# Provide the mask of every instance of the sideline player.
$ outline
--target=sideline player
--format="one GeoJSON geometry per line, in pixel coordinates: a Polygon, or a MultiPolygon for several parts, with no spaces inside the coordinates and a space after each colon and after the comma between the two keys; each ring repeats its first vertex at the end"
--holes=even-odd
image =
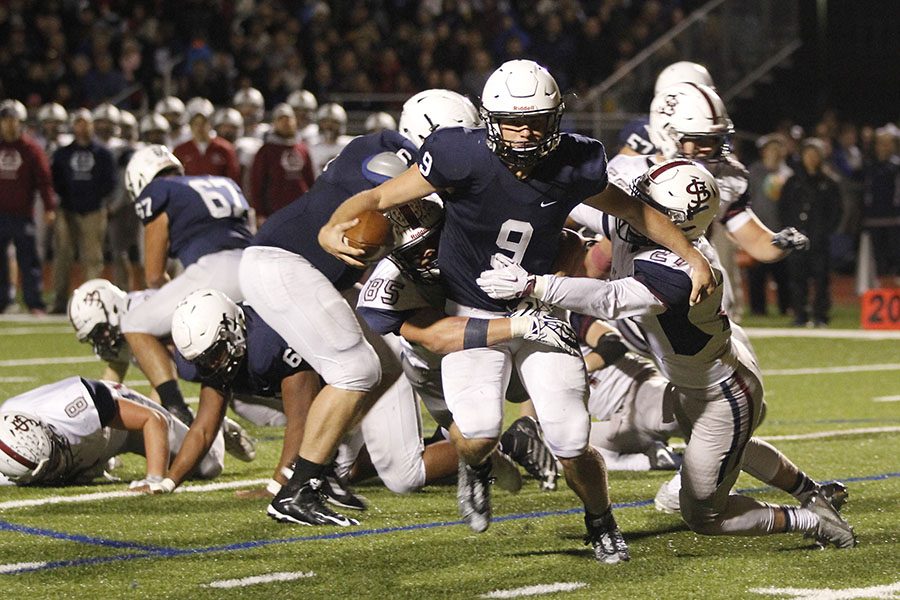
{"type": "MultiPolygon", "coordinates": [[[[147,460],[146,476],[131,486],[158,489],[162,482],[169,460],[179,451],[188,429],[163,408],[142,395],[120,384],[77,377],[71,377],[35,389],[9,399],[0,406],[0,472],[18,485],[60,485],[89,482],[103,473],[109,459],[121,453],[131,452],[143,455],[147,460]]],[[[217,477],[223,469],[224,443],[219,434],[191,474],[206,479],[217,477]]]]}
{"type": "MultiPolygon", "coordinates": [[[[448,314],[488,319],[508,315],[511,305],[490,299],[475,284],[476,276],[489,265],[490,257],[500,250],[511,253],[511,259],[541,273],[548,272],[556,256],[559,233],[570,210],[583,201],[636,223],[638,228],[679,250],[695,269],[696,296],[715,284],[708,263],[666,218],[607,184],[605,152],[598,141],[559,131],[564,108],[557,83],[544,68],[529,60],[513,60],[505,63],[489,77],[482,95],[485,129],[439,128],[424,141],[418,162],[405,173],[379,187],[353,196],[337,209],[318,235],[323,248],[352,265],[360,252],[346,244],[342,235],[364,210],[387,210],[441,190],[447,212],[440,245],[441,273],[448,287],[448,314]]],[[[503,397],[514,366],[533,401],[549,447],[564,465],[567,482],[585,504],[588,539],[599,562],[614,563],[629,559],[626,546],[612,515],[602,457],[588,445],[589,418],[585,408],[586,380],[583,359],[530,342],[518,341],[488,348],[475,347],[446,355],[442,362],[444,392],[455,421],[450,434],[464,460],[460,466],[459,509],[464,519],[475,531],[484,531],[490,524],[489,457],[500,435],[503,397]],[[546,379],[548,371],[559,376],[546,379]]],[[[472,327],[472,340],[483,341],[484,329],[472,327]]]]}
{"type": "Polygon", "coordinates": [[[169,353],[159,339],[170,336],[171,317],[176,305],[193,290],[213,287],[238,300],[244,299],[236,276],[242,251],[250,241],[248,204],[240,189],[230,178],[211,176],[185,176],[181,162],[164,146],[153,145],[136,151],[126,169],[126,187],[134,200],[135,208],[144,225],[145,273],[148,287],[159,290],[121,318],[121,329],[142,370],[166,407],[189,425],[192,418],[177,383],[176,372],[169,353]],[[177,258],[186,270],[171,281],[165,269],[168,257],[177,258]]]}
{"type": "MultiPolygon", "coordinates": [[[[547,303],[601,318],[631,317],[642,330],[663,374],[674,386],[673,410],[689,439],[684,457],[680,501],[681,515],[692,530],[703,535],[761,535],[794,531],[815,536],[820,543],[831,543],[842,549],[856,546],[856,535],[820,489],[812,492],[800,507],[770,505],[731,491],[745,457],[747,445],[761,417],[764,393],[756,358],[740,339],[731,335],[731,322],[721,307],[722,289],[691,307],[687,266],[670,251],[657,247],[623,223],[613,243],[612,281],[533,275],[501,256],[495,269],[482,273],[477,282],[493,298],[511,299],[530,296],[547,303]]],[[[719,189],[713,176],[698,163],[678,158],[651,168],[634,186],[641,199],[675,221],[699,247],[708,244],[703,235],[719,207],[719,189]]],[[[815,482],[805,479],[812,489],[815,482]]]]}

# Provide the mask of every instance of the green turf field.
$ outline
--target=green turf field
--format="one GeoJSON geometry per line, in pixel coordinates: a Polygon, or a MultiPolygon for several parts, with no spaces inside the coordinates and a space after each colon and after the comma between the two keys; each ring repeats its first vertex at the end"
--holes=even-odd
{"type": "MultiPolygon", "coordinates": [[[[577,501],[568,489],[542,493],[532,481],[517,496],[494,490],[494,524],[480,536],[457,522],[454,486],[434,486],[412,496],[396,497],[372,481],[357,488],[372,504],[356,528],[308,528],[278,524],[264,516],[265,500],[236,498],[235,489],[189,492],[153,497],[84,498],[77,502],[14,506],[14,501],[123,491],[124,483],[60,489],[0,488],[0,573],[7,598],[209,598],[232,597],[297,598],[442,598],[519,597],[529,592],[547,592],[541,598],[900,598],[900,337],[884,340],[801,337],[755,337],[754,342],[767,380],[769,415],[757,434],[768,437],[815,479],[843,479],[850,487],[850,501],[843,511],[860,536],[858,549],[816,551],[797,534],[758,538],[702,538],[687,530],[678,517],[654,512],[651,499],[668,473],[612,473],[610,483],[619,521],[631,548],[631,563],[611,567],[597,565],[582,542],[583,527],[577,501]],[[288,579],[229,588],[209,586],[215,582],[282,573],[288,579]]],[[[61,321],[0,322],[0,400],[70,375],[99,376],[101,367],[61,321]]],[[[257,460],[249,464],[226,458],[226,472],[216,481],[240,483],[269,477],[280,448],[279,430],[251,428],[261,442],[257,460]]],[[[774,503],[793,501],[786,494],[765,490],[753,479],[743,475],[737,486],[774,503]]],[[[129,456],[117,473],[125,481],[142,475],[142,457],[129,456]]],[[[127,382],[139,391],[149,392],[139,372],[131,371],[127,382]]],[[[784,319],[752,320],[754,326],[781,325],[784,319]]],[[[853,315],[841,315],[841,326],[853,326],[853,315]]],[[[196,386],[185,385],[186,396],[196,396],[196,386]]]]}

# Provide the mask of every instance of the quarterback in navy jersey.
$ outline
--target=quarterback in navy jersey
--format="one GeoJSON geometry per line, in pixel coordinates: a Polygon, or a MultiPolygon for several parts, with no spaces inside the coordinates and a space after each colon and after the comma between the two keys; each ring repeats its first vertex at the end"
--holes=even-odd
{"type": "MultiPolygon", "coordinates": [[[[409,165],[417,158],[419,139],[418,127],[401,127],[402,133],[387,131],[361,136],[351,141],[329,165],[306,194],[269,218],[244,254],[238,276],[247,302],[327,383],[312,402],[293,476],[269,505],[267,514],[278,521],[305,524],[334,524],[344,526],[357,523],[327,508],[319,498],[326,468],[345,433],[365,414],[380,394],[389,389],[401,373],[399,362],[380,337],[359,321],[355,312],[356,290],[352,287],[362,274],[363,263],[345,264],[319,247],[314,235],[346,197],[370,189],[389,178],[395,164],[409,165]]],[[[471,125],[477,122],[477,113],[471,103],[451,91],[426,102],[405,106],[401,121],[416,123],[471,125]]]]}
{"type": "MultiPolygon", "coordinates": [[[[417,165],[393,180],[347,200],[318,234],[323,248],[353,265],[359,252],[345,243],[343,233],[364,210],[387,210],[440,190],[447,212],[438,258],[448,290],[448,315],[490,317],[505,316],[513,306],[491,299],[475,285],[475,278],[499,255],[547,274],[556,256],[558,238],[567,214],[581,201],[626,219],[685,258],[693,268],[694,298],[716,286],[708,263],[666,218],[607,184],[605,151],[598,141],[560,132],[559,126],[564,108],[558,86],[546,69],[527,59],[506,62],[487,80],[482,96],[485,130],[448,129],[436,131],[424,142],[417,165]]],[[[583,359],[519,340],[490,348],[474,347],[446,355],[442,362],[444,392],[454,420],[451,436],[465,462],[460,469],[459,512],[475,531],[482,531],[490,525],[489,456],[501,433],[503,398],[512,368],[516,368],[533,401],[549,447],[563,463],[568,481],[585,504],[587,530],[598,562],[615,563],[628,559],[627,548],[611,512],[602,457],[588,445],[589,417],[584,405],[587,389],[583,359]],[[557,374],[548,382],[546,373],[557,374]]]]}
{"type": "Polygon", "coordinates": [[[249,244],[250,234],[247,202],[237,185],[229,178],[209,176],[184,177],[182,164],[165,146],[151,145],[135,152],[126,169],[125,178],[126,188],[134,200],[136,211],[144,225],[145,271],[148,287],[157,289],[156,293],[122,317],[121,329],[138,363],[166,407],[177,412],[189,425],[191,418],[178,387],[174,365],[167,350],[160,339],[169,336],[172,314],[176,306],[187,294],[198,289],[213,288],[242,300],[237,279],[237,270],[242,250],[249,244]],[[167,258],[177,258],[186,269],[171,281],[166,272],[167,258]]]}

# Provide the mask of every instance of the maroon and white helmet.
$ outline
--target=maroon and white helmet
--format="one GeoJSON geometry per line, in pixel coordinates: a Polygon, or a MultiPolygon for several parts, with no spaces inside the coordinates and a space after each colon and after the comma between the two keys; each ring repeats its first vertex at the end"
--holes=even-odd
{"type": "Polygon", "coordinates": [[[146,115],[140,120],[140,131],[141,135],[154,131],[161,131],[167,133],[170,131],[170,126],[168,121],[161,114],[153,112],[146,115]]]}
{"type": "Polygon", "coordinates": [[[14,99],[8,99],[0,102],[0,116],[15,116],[20,121],[24,122],[27,118],[27,109],[23,103],[14,99]]]}
{"type": "Polygon", "coordinates": [[[690,83],[678,83],[661,91],[651,102],[648,127],[650,138],[661,154],[669,159],[684,155],[683,143],[692,139],[701,140],[704,145],[711,142],[715,149],[710,156],[693,157],[704,160],[715,160],[723,158],[730,153],[730,137],[734,132],[734,127],[723,102],[715,90],[702,84],[690,83]]]}
{"type": "Polygon", "coordinates": [[[678,158],[652,167],[634,182],[631,194],[666,215],[691,240],[696,240],[704,234],[715,217],[720,203],[720,192],[715,177],[700,163],[688,159],[678,158]]]}
{"type": "Polygon", "coordinates": [[[209,120],[213,115],[215,109],[211,101],[206,98],[200,97],[194,97],[189,100],[185,110],[188,122],[189,122],[196,116],[202,116],[209,120]]]}
{"type": "Polygon", "coordinates": [[[233,107],[239,110],[245,116],[252,115],[257,123],[263,120],[264,114],[264,98],[262,93],[258,89],[251,87],[239,89],[234,95],[232,102],[233,107]]]}
{"type": "Polygon", "coordinates": [[[668,66],[661,71],[658,76],[655,84],[654,95],[669,87],[678,83],[695,83],[704,85],[716,89],[713,80],[707,69],[702,65],[694,62],[686,61],[679,61],[668,66]]]}
{"type": "Polygon", "coordinates": [[[286,102],[296,111],[303,111],[312,112],[316,111],[318,107],[318,103],[314,95],[310,91],[301,89],[302,90],[296,90],[288,96],[286,102]]]}
{"type": "Polygon", "coordinates": [[[53,444],[44,424],[36,416],[15,412],[0,414],[0,472],[15,483],[24,485],[35,481],[49,464],[53,450],[53,444]]]}
{"type": "Polygon", "coordinates": [[[57,103],[53,102],[42,105],[37,112],[37,120],[42,123],[49,122],[66,123],[68,120],[68,114],[65,108],[57,103]]]}

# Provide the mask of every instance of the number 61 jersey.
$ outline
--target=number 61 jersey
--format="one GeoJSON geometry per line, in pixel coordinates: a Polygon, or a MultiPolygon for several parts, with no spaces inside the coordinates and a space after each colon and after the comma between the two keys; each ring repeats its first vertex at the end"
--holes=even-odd
{"type": "Polygon", "coordinates": [[[180,260],[185,268],[201,257],[221,250],[242,249],[248,246],[251,237],[248,214],[249,206],[239,187],[230,178],[213,176],[173,176],[156,178],[147,185],[135,201],[135,210],[145,226],[163,213],[167,213],[169,224],[169,256],[180,260]]]}

